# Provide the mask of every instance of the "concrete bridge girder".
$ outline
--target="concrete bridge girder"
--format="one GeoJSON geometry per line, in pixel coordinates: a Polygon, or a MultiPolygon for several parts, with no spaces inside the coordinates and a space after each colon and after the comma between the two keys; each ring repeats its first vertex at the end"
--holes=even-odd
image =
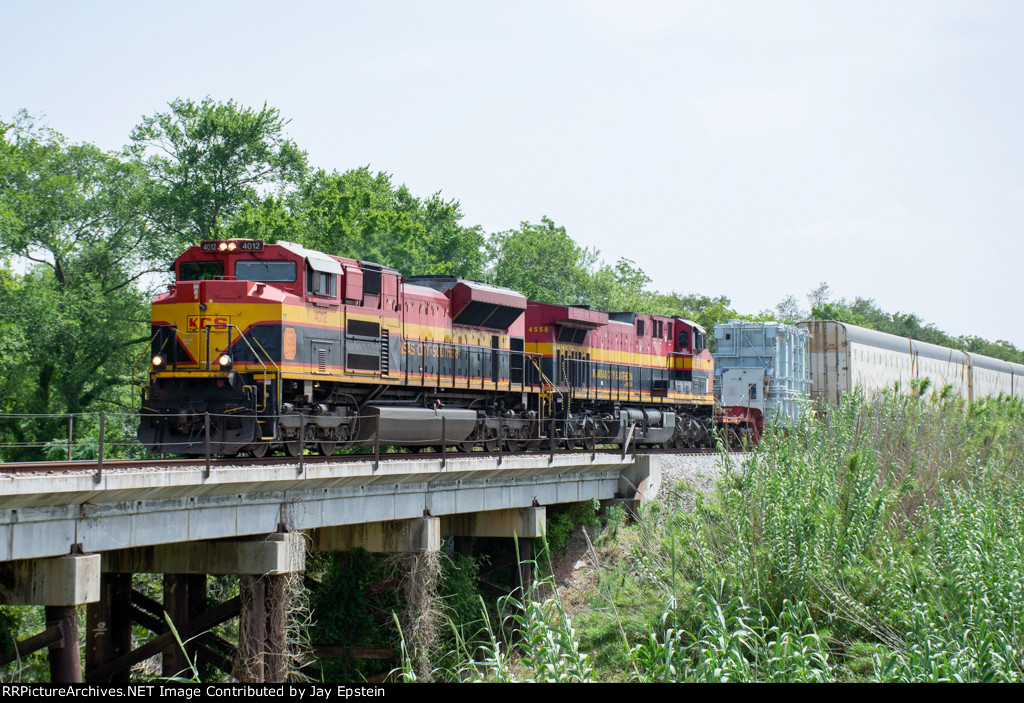
{"type": "Polygon", "coordinates": [[[100,596],[100,579],[101,563],[99,554],[81,555],[77,554],[43,559],[29,559],[0,563],[0,603],[14,605],[71,606],[98,601],[100,596]]]}
{"type": "Polygon", "coordinates": [[[106,573],[146,573],[215,575],[220,574],[249,575],[278,575],[305,571],[306,548],[304,536],[300,533],[274,533],[262,538],[238,540],[203,541],[156,545],[106,552],[102,556],[102,570],[106,573]]]}
{"type": "Polygon", "coordinates": [[[531,507],[527,508],[487,511],[443,516],[441,520],[441,533],[447,536],[466,537],[501,537],[527,539],[543,537],[546,533],[546,507],[531,507]]]}
{"type": "Polygon", "coordinates": [[[88,474],[76,482],[64,478],[51,484],[34,477],[26,484],[12,483],[0,498],[0,561],[67,554],[75,542],[91,553],[162,544],[230,538],[275,532],[282,525],[290,531],[423,517],[424,513],[436,516],[612,498],[620,489],[620,473],[633,464],[618,455],[598,455],[594,462],[582,463],[580,457],[555,457],[552,465],[544,454],[517,459],[518,467],[508,457],[500,468],[490,458],[471,465],[488,464],[488,469],[458,469],[456,460],[449,460],[450,471],[437,471],[438,462],[383,462],[375,472],[372,462],[360,463],[358,470],[349,465],[308,465],[303,476],[295,477],[296,467],[283,466],[217,470],[206,480],[201,470],[170,472],[106,472],[99,489],[88,474]],[[143,497],[133,500],[111,500],[125,495],[133,485],[143,497]],[[47,496],[27,495],[28,491],[49,490],[47,496]]]}

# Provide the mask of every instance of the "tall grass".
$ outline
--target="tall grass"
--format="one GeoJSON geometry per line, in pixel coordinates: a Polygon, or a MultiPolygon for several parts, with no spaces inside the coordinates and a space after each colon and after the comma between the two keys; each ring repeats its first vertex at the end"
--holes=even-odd
{"type": "Polygon", "coordinates": [[[487,628],[478,645],[464,647],[462,667],[451,670],[448,679],[576,681],[599,679],[647,681],[1020,681],[1024,676],[1024,404],[1004,397],[969,404],[944,393],[913,396],[886,394],[867,401],[855,393],[827,412],[809,414],[786,432],[770,429],[740,470],[731,466],[711,496],[697,495],[694,509],[683,509],[682,488],[667,491],[663,501],[646,508],[641,524],[620,531],[630,553],[617,569],[602,575],[591,609],[572,622],[556,598],[516,602],[502,628],[487,628]]]}

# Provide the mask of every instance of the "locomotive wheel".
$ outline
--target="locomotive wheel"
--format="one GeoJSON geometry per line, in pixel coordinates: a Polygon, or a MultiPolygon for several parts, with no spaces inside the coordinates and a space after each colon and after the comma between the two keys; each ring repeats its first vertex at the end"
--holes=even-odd
{"type": "Polygon", "coordinates": [[[249,455],[254,458],[261,459],[265,457],[268,453],[270,446],[268,442],[258,442],[248,446],[247,449],[249,455]]]}
{"type": "Polygon", "coordinates": [[[302,442],[299,440],[292,440],[284,443],[285,453],[291,457],[298,457],[302,451],[302,442]]]}
{"type": "Polygon", "coordinates": [[[580,446],[588,451],[593,451],[596,445],[596,439],[591,435],[586,435],[580,442],[580,446]]]}
{"type": "Polygon", "coordinates": [[[469,453],[473,451],[476,445],[473,441],[465,441],[458,445],[460,451],[465,453],[469,453]]]}
{"type": "Polygon", "coordinates": [[[492,453],[497,451],[499,446],[500,440],[495,437],[486,440],[483,445],[486,452],[492,453]]]}
{"type": "Polygon", "coordinates": [[[682,449],[687,445],[683,437],[679,435],[675,435],[668,445],[676,449],[682,449]]]}
{"type": "Polygon", "coordinates": [[[332,441],[320,441],[318,444],[319,455],[327,457],[333,455],[338,442],[332,441]]]}

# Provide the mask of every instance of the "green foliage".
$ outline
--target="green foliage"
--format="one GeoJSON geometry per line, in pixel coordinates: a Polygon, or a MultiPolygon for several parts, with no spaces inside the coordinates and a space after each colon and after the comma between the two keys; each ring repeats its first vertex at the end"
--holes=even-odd
{"type": "Polygon", "coordinates": [[[545,216],[539,225],[523,221],[519,229],[496,233],[485,243],[491,261],[488,274],[491,282],[522,292],[529,300],[562,304],[585,303],[589,294],[591,270],[597,259],[597,251],[579,246],[567,233],[564,227],[560,227],[545,216]]]}
{"type": "MultiPolygon", "coordinates": [[[[0,651],[6,652],[15,642],[24,640],[46,629],[45,609],[41,606],[0,606],[0,651]]],[[[7,682],[36,682],[49,680],[48,652],[45,648],[14,661],[0,669],[0,680],[7,682]]]]}
{"type": "Polygon", "coordinates": [[[546,528],[546,536],[548,548],[552,551],[560,550],[568,543],[571,533],[576,527],[581,525],[595,527],[601,524],[596,515],[600,504],[595,500],[589,502],[566,504],[553,507],[548,513],[546,528]]]}
{"type": "Polygon", "coordinates": [[[511,596],[504,600],[511,613],[508,617],[508,624],[512,628],[520,656],[520,663],[528,673],[527,681],[550,683],[585,683],[594,681],[594,671],[587,654],[581,651],[581,646],[571,621],[557,598],[547,598],[541,601],[535,599],[538,587],[536,581],[521,601],[511,596]]]}
{"type": "Polygon", "coordinates": [[[625,523],[627,515],[626,509],[621,505],[611,505],[605,511],[603,528],[600,535],[600,540],[604,542],[613,541],[619,536],[619,533],[625,523]]]}
{"type": "Polygon", "coordinates": [[[646,289],[651,280],[632,260],[622,258],[613,267],[603,263],[592,275],[587,296],[587,304],[596,309],[606,311],[627,311],[649,313],[655,313],[657,303],[655,295],[646,289]]]}
{"type": "MultiPolygon", "coordinates": [[[[439,591],[446,614],[452,621],[465,628],[475,628],[479,622],[480,616],[479,592],[477,586],[479,566],[474,558],[455,553],[451,557],[442,560],[442,573],[439,591]]],[[[463,632],[463,639],[473,633],[463,632]]]]}
{"type": "Polygon", "coordinates": [[[180,244],[216,236],[222,226],[246,205],[259,202],[261,188],[268,186],[283,187],[300,183],[306,169],[306,154],[284,136],[285,121],[277,110],[266,105],[257,110],[239,105],[233,101],[217,102],[208,97],[199,103],[184,98],[169,102],[169,110],[146,117],[133,131],[131,152],[150,175],[149,199],[152,217],[164,234],[174,236],[180,244]]]}
{"type": "Polygon", "coordinates": [[[523,600],[511,625],[528,645],[522,671],[507,664],[515,648],[488,629],[480,649],[463,648],[463,663],[448,668],[454,680],[575,680],[587,678],[649,682],[714,681],[1019,681],[1024,675],[1024,601],[1019,594],[1024,565],[1024,402],[1004,398],[970,403],[940,393],[913,397],[884,394],[868,402],[854,394],[837,407],[806,417],[783,433],[770,429],[740,470],[723,457],[728,469],[711,497],[696,496],[691,510],[683,499],[684,486],[667,493],[665,502],[644,509],[642,524],[619,529],[629,557],[601,572],[590,606],[573,627],[558,604],[523,600]]]}
{"type": "MultiPolygon", "coordinates": [[[[541,594],[552,589],[550,580],[535,581],[521,598],[510,596],[499,599],[498,610],[508,613],[501,628],[495,627],[486,607],[481,608],[482,626],[476,638],[471,642],[458,637],[459,628],[452,626],[457,635],[456,644],[447,659],[453,664],[440,667],[433,672],[436,681],[506,683],[515,682],[580,683],[594,682],[594,670],[586,653],[582,652],[576,630],[557,597],[545,597],[541,594]]],[[[403,637],[402,650],[402,667],[396,671],[402,681],[411,682],[418,680],[403,637]]]]}
{"type": "MultiPolygon", "coordinates": [[[[1,385],[3,409],[40,413],[80,412],[100,402],[120,403],[134,361],[148,336],[147,300],[150,294],[138,285],[146,276],[165,269],[170,255],[167,245],[148,228],[143,172],[133,164],[88,144],[68,144],[58,132],[39,126],[23,112],[11,127],[0,202],[13,217],[14,226],[0,230],[0,245],[30,268],[23,274],[2,270],[0,292],[1,345],[12,354],[6,363],[18,362],[18,369],[1,385]]],[[[60,435],[59,420],[37,422],[34,426],[4,418],[2,430],[18,442],[38,445],[60,435]]],[[[8,458],[39,458],[38,449],[10,452],[8,458]]]]}
{"type": "MultiPolygon", "coordinates": [[[[310,641],[315,644],[355,646],[391,646],[395,638],[390,625],[392,613],[398,609],[398,597],[393,584],[383,587],[391,578],[391,570],[382,557],[357,549],[344,554],[324,553],[311,555],[307,563],[307,573],[318,582],[310,591],[310,607],[314,624],[310,630],[310,641]]],[[[374,660],[331,659],[322,661],[324,679],[330,681],[353,680],[387,670],[381,662],[374,660]]]]}
{"type": "MultiPolygon", "coordinates": [[[[672,514],[667,526],[678,551],[670,573],[664,551],[656,567],[665,594],[678,589],[677,578],[700,584],[714,583],[728,603],[756,603],[756,609],[741,617],[762,623],[748,628],[759,636],[778,626],[777,648],[784,653],[802,650],[812,629],[828,628],[833,645],[829,661],[842,661],[844,643],[873,642],[880,647],[871,676],[883,680],[1014,680],[1021,674],[1020,643],[1015,635],[1024,612],[1010,595],[1024,570],[1024,544],[1020,535],[1022,442],[1015,402],[989,400],[973,406],[940,397],[933,402],[888,394],[868,404],[853,395],[823,417],[809,418],[785,434],[767,433],[761,446],[745,463],[742,481],[722,481],[713,506],[700,501],[692,514],[672,514]],[[814,625],[799,632],[783,626],[777,614],[792,611],[792,603],[803,603],[799,620],[814,625]],[[788,642],[779,638],[784,631],[792,633],[788,642]]],[[[674,611],[685,624],[698,622],[690,601],[674,611]]],[[[743,680],[774,680],[764,673],[738,671],[743,680]]],[[[752,664],[762,655],[749,652],[743,658],[752,664]]],[[[829,673],[820,662],[809,669],[829,673]]]]}
{"type": "Polygon", "coordinates": [[[483,235],[479,227],[466,227],[460,224],[462,213],[455,200],[445,201],[438,192],[425,199],[416,198],[405,186],[393,187],[390,175],[382,172],[373,175],[366,166],[341,173],[319,170],[307,179],[300,191],[290,200],[301,241],[305,246],[325,252],[379,263],[393,267],[407,275],[446,274],[478,279],[483,273],[483,235]]]}

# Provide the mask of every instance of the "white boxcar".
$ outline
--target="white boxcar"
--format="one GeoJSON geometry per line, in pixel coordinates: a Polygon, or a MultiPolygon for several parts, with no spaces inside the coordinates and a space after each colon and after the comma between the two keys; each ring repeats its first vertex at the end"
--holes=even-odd
{"type": "Polygon", "coordinates": [[[929,378],[933,388],[940,390],[949,385],[956,395],[971,398],[970,356],[964,352],[835,321],[811,321],[798,323],[799,327],[806,329],[812,334],[810,345],[812,387],[811,399],[838,403],[840,396],[858,386],[868,395],[884,389],[892,389],[897,385],[907,390],[912,379],[929,378]]]}
{"type": "Polygon", "coordinates": [[[1024,398],[1024,365],[1012,363],[975,353],[968,353],[971,372],[969,376],[970,390],[970,395],[972,399],[981,397],[1002,395],[1024,398]]]}

